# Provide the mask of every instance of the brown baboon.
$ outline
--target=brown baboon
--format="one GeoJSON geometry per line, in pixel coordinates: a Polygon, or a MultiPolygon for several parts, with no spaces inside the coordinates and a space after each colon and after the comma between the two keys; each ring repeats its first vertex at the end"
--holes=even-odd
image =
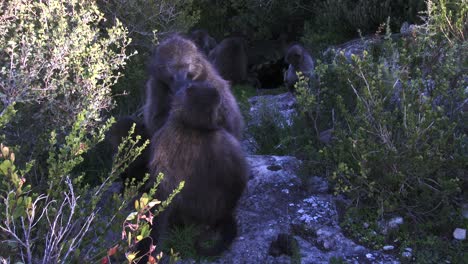
{"type": "Polygon", "coordinates": [[[246,82],[248,78],[247,73],[248,64],[247,55],[247,51],[246,42],[244,38],[239,36],[235,36],[226,38],[222,41],[210,52],[209,57],[210,60],[221,75],[225,79],[229,81],[233,84],[237,84],[241,83],[246,82]]]}
{"type": "MultiPolygon", "coordinates": [[[[156,224],[151,231],[151,237],[154,242],[159,245],[170,227],[193,224],[208,228],[212,231],[218,231],[221,237],[214,246],[208,248],[201,246],[201,235],[196,242],[195,247],[200,255],[211,256],[219,255],[222,251],[228,248],[237,234],[237,226],[234,216],[234,211],[238,201],[246,185],[248,169],[245,158],[238,140],[222,127],[218,125],[217,118],[221,112],[222,94],[209,82],[189,82],[174,95],[171,111],[167,121],[161,129],[153,135],[151,146],[152,152],[149,165],[152,181],[160,171],[164,173],[164,177],[158,188],[156,196],[161,200],[165,200],[181,181],[186,181],[183,189],[176,196],[169,206],[154,220],[156,224]]],[[[139,252],[148,252],[150,238],[139,243],[139,252]]]]}
{"type": "Polygon", "coordinates": [[[289,66],[287,70],[284,74],[284,80],[286,85],[288,89],[292,92],[294,91],[294,85],[298,80],[298,76],[297,78],[296,72],[302,72],[303,74],[311,79],[314,77],[314,62],[311,56],[307,50],[302,46],[298,44],[293,44],[295,45],[290,46],[286,54],[285,59],[289,66]]]}
{"type": "MultiPolygon", "coordinates": [[[[141,139],[138,145],[140,146],[149,138],[146,132],[144,125],[128,115],[118,120],[109,130],[106,137],[112,148],[112,151],[114,155],[117,153],[118,147],[122,141],[123,138],[128,136],[128,132],[134,123],[136,124],[134,132],[132,137],[135,141],[137,135],[141,135],[141,139]]],[[[129,164],[125,171],[119,176],[123,182],[127,179],[131,178],[135,178],[137,181],[141,181],[144,177],[145,173],[149,172],[147,165],[150,154],[149,145],[133,162],[129,164]]]]}
{"type": "Polygon", "coordinates": [[[153,135],[165,123],[170,111],[172,98],[181,86],[189,80],[200,81],[205,81],[218,90],[221,98],[220,112],[218,116],[217,124],[221,126],[231,133],[237,138],[241,138],[243,126],[243,120],[237,103],[231,92],[229,83],[221,77],[192,41],[179,35],[173,35],[160,43],[156,49],[151,59],[150,69],[150,77],[146,85],[146,101],[144,113],[144,121],[149,135],[153,135]]]}
{"type": "Polygon", "coordinates": [[[209,35],[207,31],[206,30],[198,29],[200,30],[195,30],[190,33],[189,36],[191,40],[195,42],[195,43],[202,52],[207,56],[212,49],[215,48],[217,44],[215,39],[209,35]]]}

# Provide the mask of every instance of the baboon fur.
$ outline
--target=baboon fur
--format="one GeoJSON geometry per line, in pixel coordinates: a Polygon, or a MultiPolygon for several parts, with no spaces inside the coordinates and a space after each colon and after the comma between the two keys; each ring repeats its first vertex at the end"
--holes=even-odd
{"type": "Polygon", "coordinates": [[[207,31],[202,29],[198,29],[191,32],[190,31],[189,37],[205,55],[208,56],[210,51],[214,48],[215,48],[217,44],[215,39],[209,35],[207,31]]]}
{"type": "Polygon", "coordinates": [[[229,83],[221,77],[192,41],[177,34],[167,38],[159,44],[151,58],[149,70],[149,78],[146,85],[146,100],[144,112],[144,122],[149,135],[153,135],[157,130],[163,126],[166,121],[170,111],[173,96],[178,90],[182,84],[190,80],[207,82],[218,90],[220,95],[221,100],[219,113],[217,117],[217,124],[224,128],[238,139],[242,137],[243,121],[237,102],[231,92],[229,83]]]}
{"type": "MultiPolygon", "coordinates": [[[[223,251],[228,248],[237,234],[237,226],[234,216],[234,211],[238,201],[246,185],[248,172],[247,163],[239,142],[234,136],[216,122],[221,111],[222,95],[210,82],[190,82],[187,86],[180,89],[175,95],[169,117],[165,124],[152,138],[151,148],[152,152],[149,165],[152,181],[160,172],[164,173],[164,177],[158,188],[156,195],[158,199],[165,200],[181,181],[186,181],[183,189],[178,193],[169,206],[154,220],[156,224],[151,231],[151,237],[157,246],[161,244],[170,227],[175,226],[194,224],[220,232],[221,237],[212,248],[202,248],[200,238],[194,243],[199,255],[212,256],[218,255],[223,251]]],[[[149,239],[140,246],[140,252],[146,252],[149,247],[149,239]]]]}
{"type": "MultiPolygon", "coordinates": [[[[137,135],[142,136],[137,146],[141,146],[149,137],[143,124],[134,118],[130,116],[126,116],[119,119],[109,130],[106,136],[107,141],[111,144],[113,156],[117,153],[118,147],[122,142],[123,138],[128,136],[128,133],[133,124],[136,124],[134,132],[132,135],[133,140],[135,140],[137,135]]],[[[145,173],[149,172],[147,165],[149,160],[150,154],[149,145],[143,151],[133,162],[129,164],[125,171],[119,176],[124,183],[126,179],[134,178],[138,181],[141,181],[144,177],[145,173]]]]}
{"type": "Polygon", "coordinates": [[[248,67],[248,63],[247,50],[246,40],[242,37],[238,36],[234,36],[223,39],[210,53],[209,58],[210,60],[221,75],[225,79],[231,82],[231,84],[240,84],[246,82],[248,79],[247,71],[248,67]]]}
{"type": "Polygon", "coordinates": [[[299,44],[294,44],[288,48],[285,58],[286,62],[290,65],[287,70],[284,74],[284,81],[288,89],[292,92],[294,91],[294,85],[298,80],[298,76],[297,78],[296,72],[302,72],[303,74],[311,79],[314,78],[314,61],[309,53],[304,47],[299,44]]]}

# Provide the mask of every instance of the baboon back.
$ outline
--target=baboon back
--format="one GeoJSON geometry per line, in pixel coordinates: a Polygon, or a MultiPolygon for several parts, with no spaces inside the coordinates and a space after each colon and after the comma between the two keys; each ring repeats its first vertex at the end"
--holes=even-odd
{"type": "Polygon", "coordinates": [[[210,52],[209,57],[212,62],[223,78],[227,80],[232,82],[232,84],[238,84],[247,81],[247,70],[248,64],[246,47],[244,39],[240,37],[230,37],[225,39],[220,43],[210,52]]]}

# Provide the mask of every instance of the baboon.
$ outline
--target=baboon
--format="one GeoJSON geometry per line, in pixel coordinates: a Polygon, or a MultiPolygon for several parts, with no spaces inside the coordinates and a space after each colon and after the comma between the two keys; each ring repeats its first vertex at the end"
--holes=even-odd
{"type": "MultiPolygon", "coordinates": [[[[156,195],[159,200],[165,200],[181,181],[186,181],[183,189],[176,196],[165,210],[153,220],[156,224],[152,228],[150,236],[156,245],[161,245],[164,238],[170,227],[193,224],[207,228],[212,231],[218,231],[221,237],[214,246],[207,248],[202,246],[200,238],[194,243],[199,255],[212,256],[218,255],[230,246],[237,234],[237,226],[234,215],[234,211],[238,201],[245,187],[248,176],[248,172],[246,160],[238,140],[217,122],[218,115],[222,113],[222,93],[208,81],[204,82],[189,82],[174,95],[171,111],[167,121],[161,129],[153,135],[151,146],[152,152],[149,165],[152,181],[160,171],[164,173],[164,177],[158,188],[156,195]]],[[[150,238],[139,243],[139,252],[148,252],[150,238]]]]}
{"type": "Polygon", "coordinates": [[[213,48],[215,48],[217,44],[215,39],[209,35],[207,31],[206,30],[198,29],[200,30],[195,30],[190,33],[189,36],[190,38],[207,57],[209,53],[213,48]]]}
{"type": "Polygon", "coordinates": [[[247,73],[248,63],[246,42],[244,38],[239,36],[234,36],[226,38],[222,41],[210,52],[209,57],[210,60],[221,75],[225,79],[231,82],[231,84],[239,84],[247,81],[248,78],[247,73]]]}
{"type": "Polygon", "coordinates": [[[149,71],[150,76],[146,85],[146,102],[144,112],[144,122],[149,135],[153,135],[157,130],[163,126],[170,112],[172,98],[181,86],[189,80],[209,82],[208,83],[217,89],[221,97],[220,112],[218,116],[217,124],[221,126],[231,133],[237,138],[240,139],[242,135],[243,121],[237,102],[231,92],[229,82],[223,79],[197,48],[195,44],[190,40],[178,35],[173,35],[160,43],[152,56],[149,71]]]}
{"type": "MultiPolygon", "coordinates": [[[[139,141],[138,146],[141,146],[149,137],[143,124],[130,116],[126,116],[118,120],[109,130],[106,137],[112,148],[112,152],[115,156],[118,150],[118,146],[122,143],[122,139],[128,136],[128,132],[134,123],[136,124],[134,132],[132,136],[133,140],[135,140],[137,135],[141,135],[141,140],[139,141]]],[[[124,183],[126,179],[134,178],[138,181],[141,181],[144,177],[145,173],[149,172],[147,165],[150,156],[149,145],[143,151],[133,162],[129,164],[125,171],[119,176],[124,183]]]]}
{"type": "Polygon", "coordinates": [[[298,80],[298,76],[297,78],[296,72],[302,72],[303,74],[311,79],[314,78],[314,61],[309,53],[304,47],[299,44],[294,44],[288,48],[286,54],[285,59],[289,66],[287,70],[284,74],[284,80],[286,85],[288,89],[292,92],[294,91],[294,85],[298,80]]]}

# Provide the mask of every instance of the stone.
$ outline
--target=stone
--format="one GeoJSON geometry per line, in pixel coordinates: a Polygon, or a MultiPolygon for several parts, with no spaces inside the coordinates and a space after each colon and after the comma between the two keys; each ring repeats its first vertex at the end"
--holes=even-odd
{"type": "Polygon", "coordinates": [[[402,257],[407,258],[411,258],[412,257],[412,253],[410,252],[405,251],[405,252],[402,253],[402,257]]]}
{"type": "Polygon", "coordinates": [[[381,233],[386,234],[391,230],[393,230],[397,229],[400,225],[404,223],[404,221],[402,217],[398,216],[396,217],[394,217],[389,220],[385,221],[386,220],[379,222],[379,228],[381,232],[381,233]]]}
{"type": "Polygon", "coordinates": [[[391,228],[396,228],[404,222],[402,217],[395,217],[391,219],[390,220],[388,223],[388,227],[391,228]]]}
{"type": "Polygon", "coordinates": [[[394,249],[394,246],[392,245],[387,245],[383,247],[384,252],[385,251],[389,251],[394,249]]]}
{"type": "Polygon", "coordinates": [[[453,237],[458,240],[465,240],[466,238],[466,229],[458,228],[456,228],[453,233],[453,237]]]}

